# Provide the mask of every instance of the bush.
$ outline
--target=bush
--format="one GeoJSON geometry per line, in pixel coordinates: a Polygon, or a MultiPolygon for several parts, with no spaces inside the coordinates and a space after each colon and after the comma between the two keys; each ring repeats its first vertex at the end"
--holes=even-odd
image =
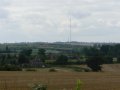
{"type": "Polygon", "coordinates": [[[33,88],[32,86],[33,90],[47,90],[47,85],[39,84],[34,84],[33,88]]]}
{"type": "Polygon", "coordinates": [[[38,71],[36,69],[32,68],[29,68],[25,69],[25,71],[38,71]]]}
{"type": "Polygon", "coordinates": [[[88,68],[85,68],[84,71],[87,72],[91,72],[92,70],[88,68]]]}
{"type": "Polygon", "coordinates": [[[0,71],[22,71],[22,68],[18,67],[20,66],[10,65],[6,65],[4,66],[0,66],[0,71]]]}
{"type": "Polygon", "coordinates": [[[67,65],[68,63],[68,57],[64,55],[60,55],[57,59],[55,63],[55,64],[60,65],[67,65]]]}
{"type": "Polygon", "coordinates": [[[51,68],[50,67],[49,72],[56,72],[57,70],[53,68],[51,68]]]}
{"type": "Polygon", "coordinates": [[[75,68],[74,71],[79,72],[83,72],[83,69],[79,68],[75,68]]]}
{"type": "Polygon", "coordinates": [[[87,60],[87,66],[93,70],[91,71],[101,71],[102,67],[100,66],[103,64],[103,60],[102,57],[98,56],[92,56],[94,57],[89,57],[87,60]]]}

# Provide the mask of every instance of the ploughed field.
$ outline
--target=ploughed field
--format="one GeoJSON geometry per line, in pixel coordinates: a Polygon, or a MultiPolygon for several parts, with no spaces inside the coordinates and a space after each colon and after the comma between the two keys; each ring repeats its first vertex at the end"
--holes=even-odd
{"type": "Polygon", "coordinates": [[[48,90],[64,90],[64,88],[66,88],[65,90],[75,90],[76,81],[79,79],[81,80],[83,85],[82,86],[82,90],[120,90],[120,72],[69,72],[49,72],[45,71],[31,72],[22,71],[18,72],[14,71],[16,72],[0,72],[0,90],[32,90],[31,87],[32,87],[34,83],[38,83],[47,84],[48,86],[48,90]]]}

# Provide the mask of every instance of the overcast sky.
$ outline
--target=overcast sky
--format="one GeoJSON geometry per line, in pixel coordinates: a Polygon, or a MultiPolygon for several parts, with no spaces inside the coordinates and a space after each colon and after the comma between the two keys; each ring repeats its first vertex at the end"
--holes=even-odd
{"type": "Polygon", "coordinates": [[[68,41],[69,39],[69,35],[70,17],[71,17],[72,37],[72,41],[79,41],[90,42],[90,41],[97,42],[120,42],[120,0],[0,0],[0,42],[29,42],[42,41],[47,42],[64,41],[68,41]]]}

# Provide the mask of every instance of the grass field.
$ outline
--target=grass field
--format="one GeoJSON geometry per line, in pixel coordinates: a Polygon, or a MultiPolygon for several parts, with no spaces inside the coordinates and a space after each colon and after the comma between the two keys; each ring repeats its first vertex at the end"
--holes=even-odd
{"type": "Polygon", "coordinates": [[[0,90],[33,90],[30,88],[34,83],[38,83],[47,84],[48,86],[48,90],[64,90],[62,89],[66,88],[66,90],[74,90],[75,85],[77,80],[79,79],[81,80],[83,84],[82,86],[82,90],[120,90],[120,72],[97,72],[99,73],[91,72],[66,72],[62,71],[56,72],[49,72],[45,71],[31,72],[19,71],[21,72],[0,72],[0,90]]]}

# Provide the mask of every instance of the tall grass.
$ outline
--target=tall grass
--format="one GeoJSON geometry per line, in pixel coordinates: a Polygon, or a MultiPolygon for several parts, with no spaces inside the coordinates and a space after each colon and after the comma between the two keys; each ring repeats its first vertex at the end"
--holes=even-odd
{"type": "Polygon", "coordinates": [[[82,84],[81,80],[78,80],[77,83],[75,90],[83,90],[81,88],[82,84]]]}

